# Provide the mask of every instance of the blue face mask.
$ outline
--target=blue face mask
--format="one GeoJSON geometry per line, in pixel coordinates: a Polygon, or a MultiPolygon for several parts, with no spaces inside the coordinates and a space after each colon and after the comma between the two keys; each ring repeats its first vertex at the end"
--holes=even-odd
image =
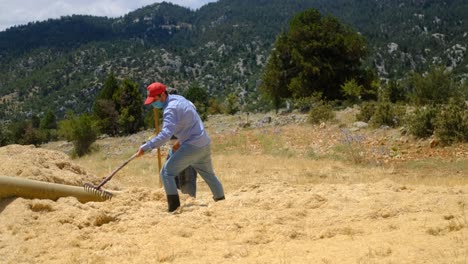
{"type": "Polygon", "coordinates": [[[152,106],[158,109],[162,109],[164,105],[164,103],[159,101],[160,100],[156,101],[150,104],[152,105],[152,106]]]}

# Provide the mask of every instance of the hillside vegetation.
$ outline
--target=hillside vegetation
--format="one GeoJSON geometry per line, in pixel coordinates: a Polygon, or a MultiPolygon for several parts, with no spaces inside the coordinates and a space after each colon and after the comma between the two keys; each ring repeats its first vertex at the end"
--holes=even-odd
{"type": "Polygon", "coordinates": [[[261,72],[266,63],[274,42],[279,33],[287,28],[289,22],[297,13],[314,7],[324,15],[330,14],[360,33],[368,40],[370,52],[364,63],[375,71],[379,77],[393,80],[404,77],[411,69],[421,73],[434,64],[442,65],[453,71],[458,80],[466,77],[466,56],[468,3],[462,0],[440,1],[423,0],[375,1],[276,0],[270,1],[221,0],[194,11],[167,3],[149,5],[117,19],[76,15],[10,28],[0,34],[0,116],[2,120],[16,120],[36,114],[42,116],[49,108],[61,119],[69,108],[80,113],[90,112],[95,97],[102,88],[105,78],[113,72],[119,80],[127,78],[138,84],[143,95],[143,88],[151,82],[157,80],[184,91],[195,80],[214,98],[222,100],[232,93],[244,95],[239,103],[254,110],[264,105],[260,100],[258,89],[261,72]]]}

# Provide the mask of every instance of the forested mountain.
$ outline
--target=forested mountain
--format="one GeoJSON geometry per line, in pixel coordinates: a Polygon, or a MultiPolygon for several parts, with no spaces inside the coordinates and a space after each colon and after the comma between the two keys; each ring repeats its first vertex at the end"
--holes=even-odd
{"type": "Polygon", "coordinates": [[[51,109],[61,117],[68,108],[80,113],[90,110],[95,97],[107,76],[113,72],[118,79],[127,78],[139,84],[143,95],[147,84],[154,81],[161,81],[182,91],[195,81],[213,97],[224,99],[228,94],[235,93],[247,110],[260,108],[257,90],[261,73],[277,35],[288,28],[288,23],[296,13],[314,7],[323,14],[330,14],[362,34],[367,39],[370,52],[366,65],[375,69],[381,78],[400,78],[412,70],[422,72],[435,63],[451,68],[460,78],[468,78],[468,60],[466,54],[468,39],[468,2],[464,0],[230,0],[219,0],[195,11],[167,3],[158,3],[144,7],[119,18],[111,18],[75,15],[14,27],[0,33],[0,120],[9,120],[42,113],[51,109]]]}

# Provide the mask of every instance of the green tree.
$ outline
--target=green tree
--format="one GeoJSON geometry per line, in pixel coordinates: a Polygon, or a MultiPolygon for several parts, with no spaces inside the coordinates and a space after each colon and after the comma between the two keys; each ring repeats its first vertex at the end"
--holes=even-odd
{"type": "Polygon", "coordinates": [[[98,95],[94,103],[93,112],[94,116],[97,121],[100,132],[113,136],[118,135],[118,124],[119,116],[114,99],[116,99],[115,95],[119,88],[118,83],[114,75],[111,73],[107,78],[103,86],[103,88],[98,95]]]}
{"type": "Polygon", "coordinates": [[[191,101],[196,107],[198,112],[203,120],[207,120],[207,114],[209,103],[209,99],[208,95],[206,91],[200,87],[198,83],[194,83],[194,84],[190,86],[187,90],[184,95],[184,97],[191,101]]]}
{"type": "Polygon", "coordinates": [[[7,127],[8,126],[2,125],[0,123],[0,146],[4,146],[13,143],[12,140],[13,136],[11,132],[7,127]]]}
{"type": "Polygon", "coordinates": [[[91,145],[96,141],[97,137],[97,129],[96,124],[91,115],[87,114],[84,114],[78,117],[76,117],[72,112],[67,113],[67,118],[59,122],[59,135],[64,138],[68,141],[72,142],[74,146],[74,154],[80,157],[90,152],[91,150],[91,145]]]}
{"type": "Polygon", "coordinates": [[[358,84],[355,79],[351,79],[351,80],[346,82],[342,85],[341,86],[342,92],[347,99],[350,103],[357,103],[361,101],[361,98],[363,90],[363,86],[358,84]]]}
{"type": "Polygon", "coordinates": [[[24,133],[20,139],[19,139],[18,143],[24,145],[29,145],[31,144],[37,146],[46,141],[46,136],[43,132],[45,131],[39,129],[36,127],[34,127],[34,123],[30,121],[25,128],[24,133]]]}
{"type": "Polygon", "coordinates": [[[43,129],[57,129],[57,124],[56,117],[52,110],[50,109],[49,108],[42,119],[41,118],[40,124],[40,128],[43,129]]]}
{"type": "Polygon", "coordinates": [[[440,140],[442,144],[449,145],[458,142],[468,142],[468,109],[466,106],[466,102],[460,98],[450,98],[448,104],[442,106],[442,109],[437,114],[435,122],[435,133],[440,140]]]}
{"type": "Polygon", "coordinates": [[[184,95],[184,97],[194,103],[201,103],[205,105],[208,105],[209,99],[208,95],[206,91],[200,87],[198,83],[194,83],[188,88],[184,95]]]}
{"type": "Polygon", "coordinates": [[[389,100],[393,103],[401,102],[405,102],[407,101],[407,97],[408,95],[405,89],[404,85],[403,85],[395,80],[392,79],[382,87],[383,91],[382,91],[389,100]]]}
{"type": "Polygon", "coordinates": [[[427,138],[433,135],[434,131],[434,125],[437,114],[438,109],[434,106],[428,105],[429,106],[420,107],[416,109],[414,113],[410,114],[408,118],[407,124],[409,132],[413,135],[419,138],[427,138]]]}
{"type": "Polygon", "coordinates": [[[40,119],[37,115],[33,115],[31,118],[31,124],[33,128],[39,128],[40,126],[40,119]]]}
{"type": "MultiPolygon", "coordinates": [[[[367,55],[366,40],[356,32],[341,23],[332,16],[324,17],[315,9],[310,9],[296,15],[292,20],[286,36],[280,36],[275,44],[275,49],[270,57],[263,76],[263,91],[274,92],[270,96],[276,101],[282,94],[289,95],[280,89],[286,87],[292,96],[297,98],[310,96],[314,93],[321,92],[326,99],[343,99],[340,87],[346,80],[354,79],[359,80],[357,77],[365,75],[361,66],[362,59],[367,55]]],[[[363,89],[371,89],[367,80],[363,89]]]]}
{"type": "Polygon", "coordinates": [[[12,143],[21,144],[20,142],[22,139],[23,135],[24,135],[28,125],[28,121],[24,120],[20,121],[14,122],[8,125],[8,129],[6,130],[10,131],[11,135],[11,141],[12,143]]]}
{"type": "Polygon", "coordinates": [[[289,65],[291,58],[287,45],[287,34],[282,32],[276,40],[275,45],[276,48],[272,50],[264,71],[262,77],[262,82],[259,88],[263,95],[267,98],[271,100],[276,111],[280,108],[284,98],[288,98],[292,95],[288,88],[288,82],[292,77],[294,72],[293,67],[289,65]]]}
{"type": "Polygon", "coordinates": [[[94,108],[94,116],[97,121],[97,124],[101,133],[107,134],[111,136],[114,136],[118,134],[119,129],[118,125],[119,115],[116,109],[115,104],[112,100],[104,99],[99,99],[95,101],[94,108]]]}
{"type": "Polygon", "coordinates": [[[119,88],[117,79],[115,77],[113,73],[110,73],[107,77],[104,83],[103,88],[100,92],[96,98],[97,99],[104,99],[108,100],[112,99],[115,93],[118,89],[119,88]]]}
{"type": "Polygon", "coordinates": [[[209,101],[208,114],[212,114],[212,115],[216,114],[220,114],[223,113],[223,108],[221,104],[218,99],[214,98],[211,98],[209,101]]]}
{"type": "Polygon", "coordinates": [[[233,93],[232,93],[228,95],[228,96],[225,103],[225,110],[227,114],[233,115],[239,111],[239,105],[237,96],[233,93]]]}
{"type": "Polygon", "coordinates": [[[39,127],[40,132],[44,138],[45,143],[46,142],[57,139],[57,120],[56,116],[51,109],[48,109],[44,116],[43,117],[40,121],[40,129],[39,127]]]}
{"type": "Polygon", "coordinates": [[[427,75],[423,75],[415,72],[411,73],[409,77],[408,84],[411,98],[413,102],[419,105],[436,104],[442,104],[448,102],[449,99],[457,94],[458,88],[457,84],[454,81],[452,76],[450,72],[445,71],[445,69],[441,67],[435,67],[429,71],[427,75]]]}
{"type": "Polygon", "coordinates": [[[127,79],[124,79],[121,85],[118,90],[114,95],[116,101],[118,106],[119,117],[118,121],[120,133],[124,135],[132,134],[138,132],[140,128],[142,128],[144,124],[143,116],[142,115],[143,111],[142,106],[143,98],[139,92],[138,85],[134,83],[127,79]]]}

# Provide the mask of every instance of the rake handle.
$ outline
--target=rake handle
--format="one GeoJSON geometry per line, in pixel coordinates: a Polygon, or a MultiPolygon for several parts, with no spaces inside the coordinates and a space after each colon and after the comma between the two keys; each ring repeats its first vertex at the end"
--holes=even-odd
{"type": "MultiPolygon", "coordinates": [[[[160,131],[159,116],[159,111],[157,108],[153,108],[153,112],[155,127],[155,132],[157,135],[160,131]]],[[[159,177],[158,176],[159,182],[158,180],[160,189],[162,186],[162,182],[160,174],[161,169],[162,165],[161,160],[161,152],[160,148],[157,148],[158,167],[159,177]]]]}
{"type": "Polygon", "coordinates": [[[132,160],[137,157],[137,154],[139,153],[136,153],[134,154],[122,164],[117,168],[108,176],[95,188],[99,190],[105,183],[106,183],[120,170],[125,166],[132,160]]]}

